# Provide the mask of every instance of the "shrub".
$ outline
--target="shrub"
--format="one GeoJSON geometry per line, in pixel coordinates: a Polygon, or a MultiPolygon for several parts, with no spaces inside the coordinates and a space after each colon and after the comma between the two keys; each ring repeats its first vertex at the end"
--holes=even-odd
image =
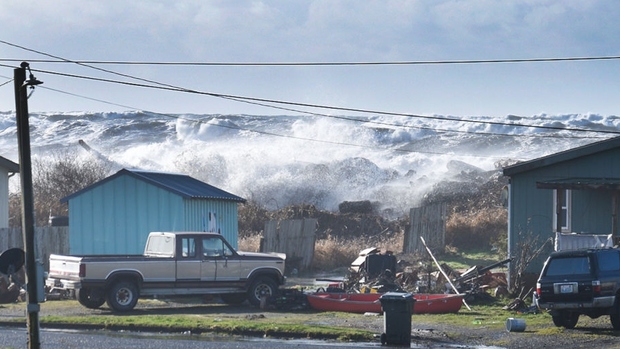
{"type": "Polygon", "coordinates": [[[446,225],[446,244],[462,249],[485,248],[491,248],[499,242],[504,240],[507,233],[507,211],[502,207],[493,207],[489,208],[459,213],[454,212],[449,216],[446,225]]]}
{"type": "MultiPolygon", "coordinates": [[[[35,226],[48,226],[49,216],[62,216],[68,214],[68,204],[59,202],[61,199],[103,179],[108,176],[111,169],[111,163],[98,160],[86,161],[79,158],[78,153],[73,151],[64,150],[52,153],[49,157],[33,157],[32,166],[32,177],[35,220],[35,226]]],[[[21,195],[17,193],[10,196],[10,226],[21,226],[21,195]]]]}

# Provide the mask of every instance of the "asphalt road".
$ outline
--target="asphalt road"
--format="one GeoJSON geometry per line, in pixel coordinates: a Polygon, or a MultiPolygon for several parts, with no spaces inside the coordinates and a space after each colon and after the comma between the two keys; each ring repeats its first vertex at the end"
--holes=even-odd
{"type": "MultiPolygon", "coordinates": [[[[238,337],[218,337],[183,335],[161,335],[99,331],[86,332],[70,331],[41,330],[40,335],[42,349],[124,349],[203,349],[207,348],[228,349],[238,348],[257,349],[282,349],[286,348],[313,349],[322,347],[335,348],[364,348],[381,347],[380,343],[354,343],[348,344],[319,341],[253,339],[238,337]]],[[[18,349],[27,348],[28,335],[25,328],[0,328],[0,348],[13,348],[18,349]]]]}

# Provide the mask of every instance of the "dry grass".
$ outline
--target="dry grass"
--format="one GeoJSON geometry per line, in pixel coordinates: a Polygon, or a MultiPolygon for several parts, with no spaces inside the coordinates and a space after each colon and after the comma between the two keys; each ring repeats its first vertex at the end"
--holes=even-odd
{"type": "MultiPolygon", "coordinates": [[[[360,251],[370,247],[374,247],[379,248],[382,252],[391,251],[397,254],[402,252],[403,242],[404,237],[402,232],[383,236],[367,237],[335,237],[330,235],[326,238],[317,240],[315,244],[315,251],[311,269],[317,271],[329,271],[348,266],[356,259],[360,251]]],[[[259,251],[261,235],[253,235],[239,238],[239,249],[244,251],[253,252],[259,251]]]]}
{"type": "Polygon", "coordinates": [[[260,248],[260,242],[263,236],[259,235],[250,235],[248,236],[243,236],[239,237],[238,242],[238,248],[240,251],[253,252],[259,252],[260,248]]]}
{"type": "Polygon", "coordinates": [[[446,244],[457,247],[460,249],[467,249],[485,247],[491,247],[505,240],[507,233],[507,210],[502,207],[494,207],[468,212],[458,213],[454,213],[449,216],[446,225],[446,244]]]}

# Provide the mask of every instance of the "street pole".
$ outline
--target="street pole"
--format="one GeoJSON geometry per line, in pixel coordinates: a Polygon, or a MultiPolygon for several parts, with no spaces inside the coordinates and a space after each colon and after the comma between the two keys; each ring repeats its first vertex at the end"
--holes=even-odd
{"type": "Polygon", "coordinates": [[[27,283],[27,303],[28,349],[40,349],[39,322],[39,315],[40,305],[38,305],[36,252],[35,243],[35,230],[31,159],[28,105],[27,87],[40,83],[30,74],[30,80],[26,81],[26,69],[30,65],[26,62],[22,62],[21,67],[14,70],[14,80],[16,104],[16,118],[19,154],[20,176],[22,199],[22,229],[25,251],[25,260],[27,283]]]}

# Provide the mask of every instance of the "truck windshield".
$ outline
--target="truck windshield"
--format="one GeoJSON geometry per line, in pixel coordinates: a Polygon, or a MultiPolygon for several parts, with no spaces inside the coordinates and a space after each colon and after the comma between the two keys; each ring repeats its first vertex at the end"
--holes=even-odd
{"type": "Polygon", "coordinates": [[[550,260],[547,268],[546,275],[549,276],[570,275],[581,274],[590,274],[590,267],[589,258],[586,256],[572,256],[574,257],[558,258],[554,258],[550,260]]]}

